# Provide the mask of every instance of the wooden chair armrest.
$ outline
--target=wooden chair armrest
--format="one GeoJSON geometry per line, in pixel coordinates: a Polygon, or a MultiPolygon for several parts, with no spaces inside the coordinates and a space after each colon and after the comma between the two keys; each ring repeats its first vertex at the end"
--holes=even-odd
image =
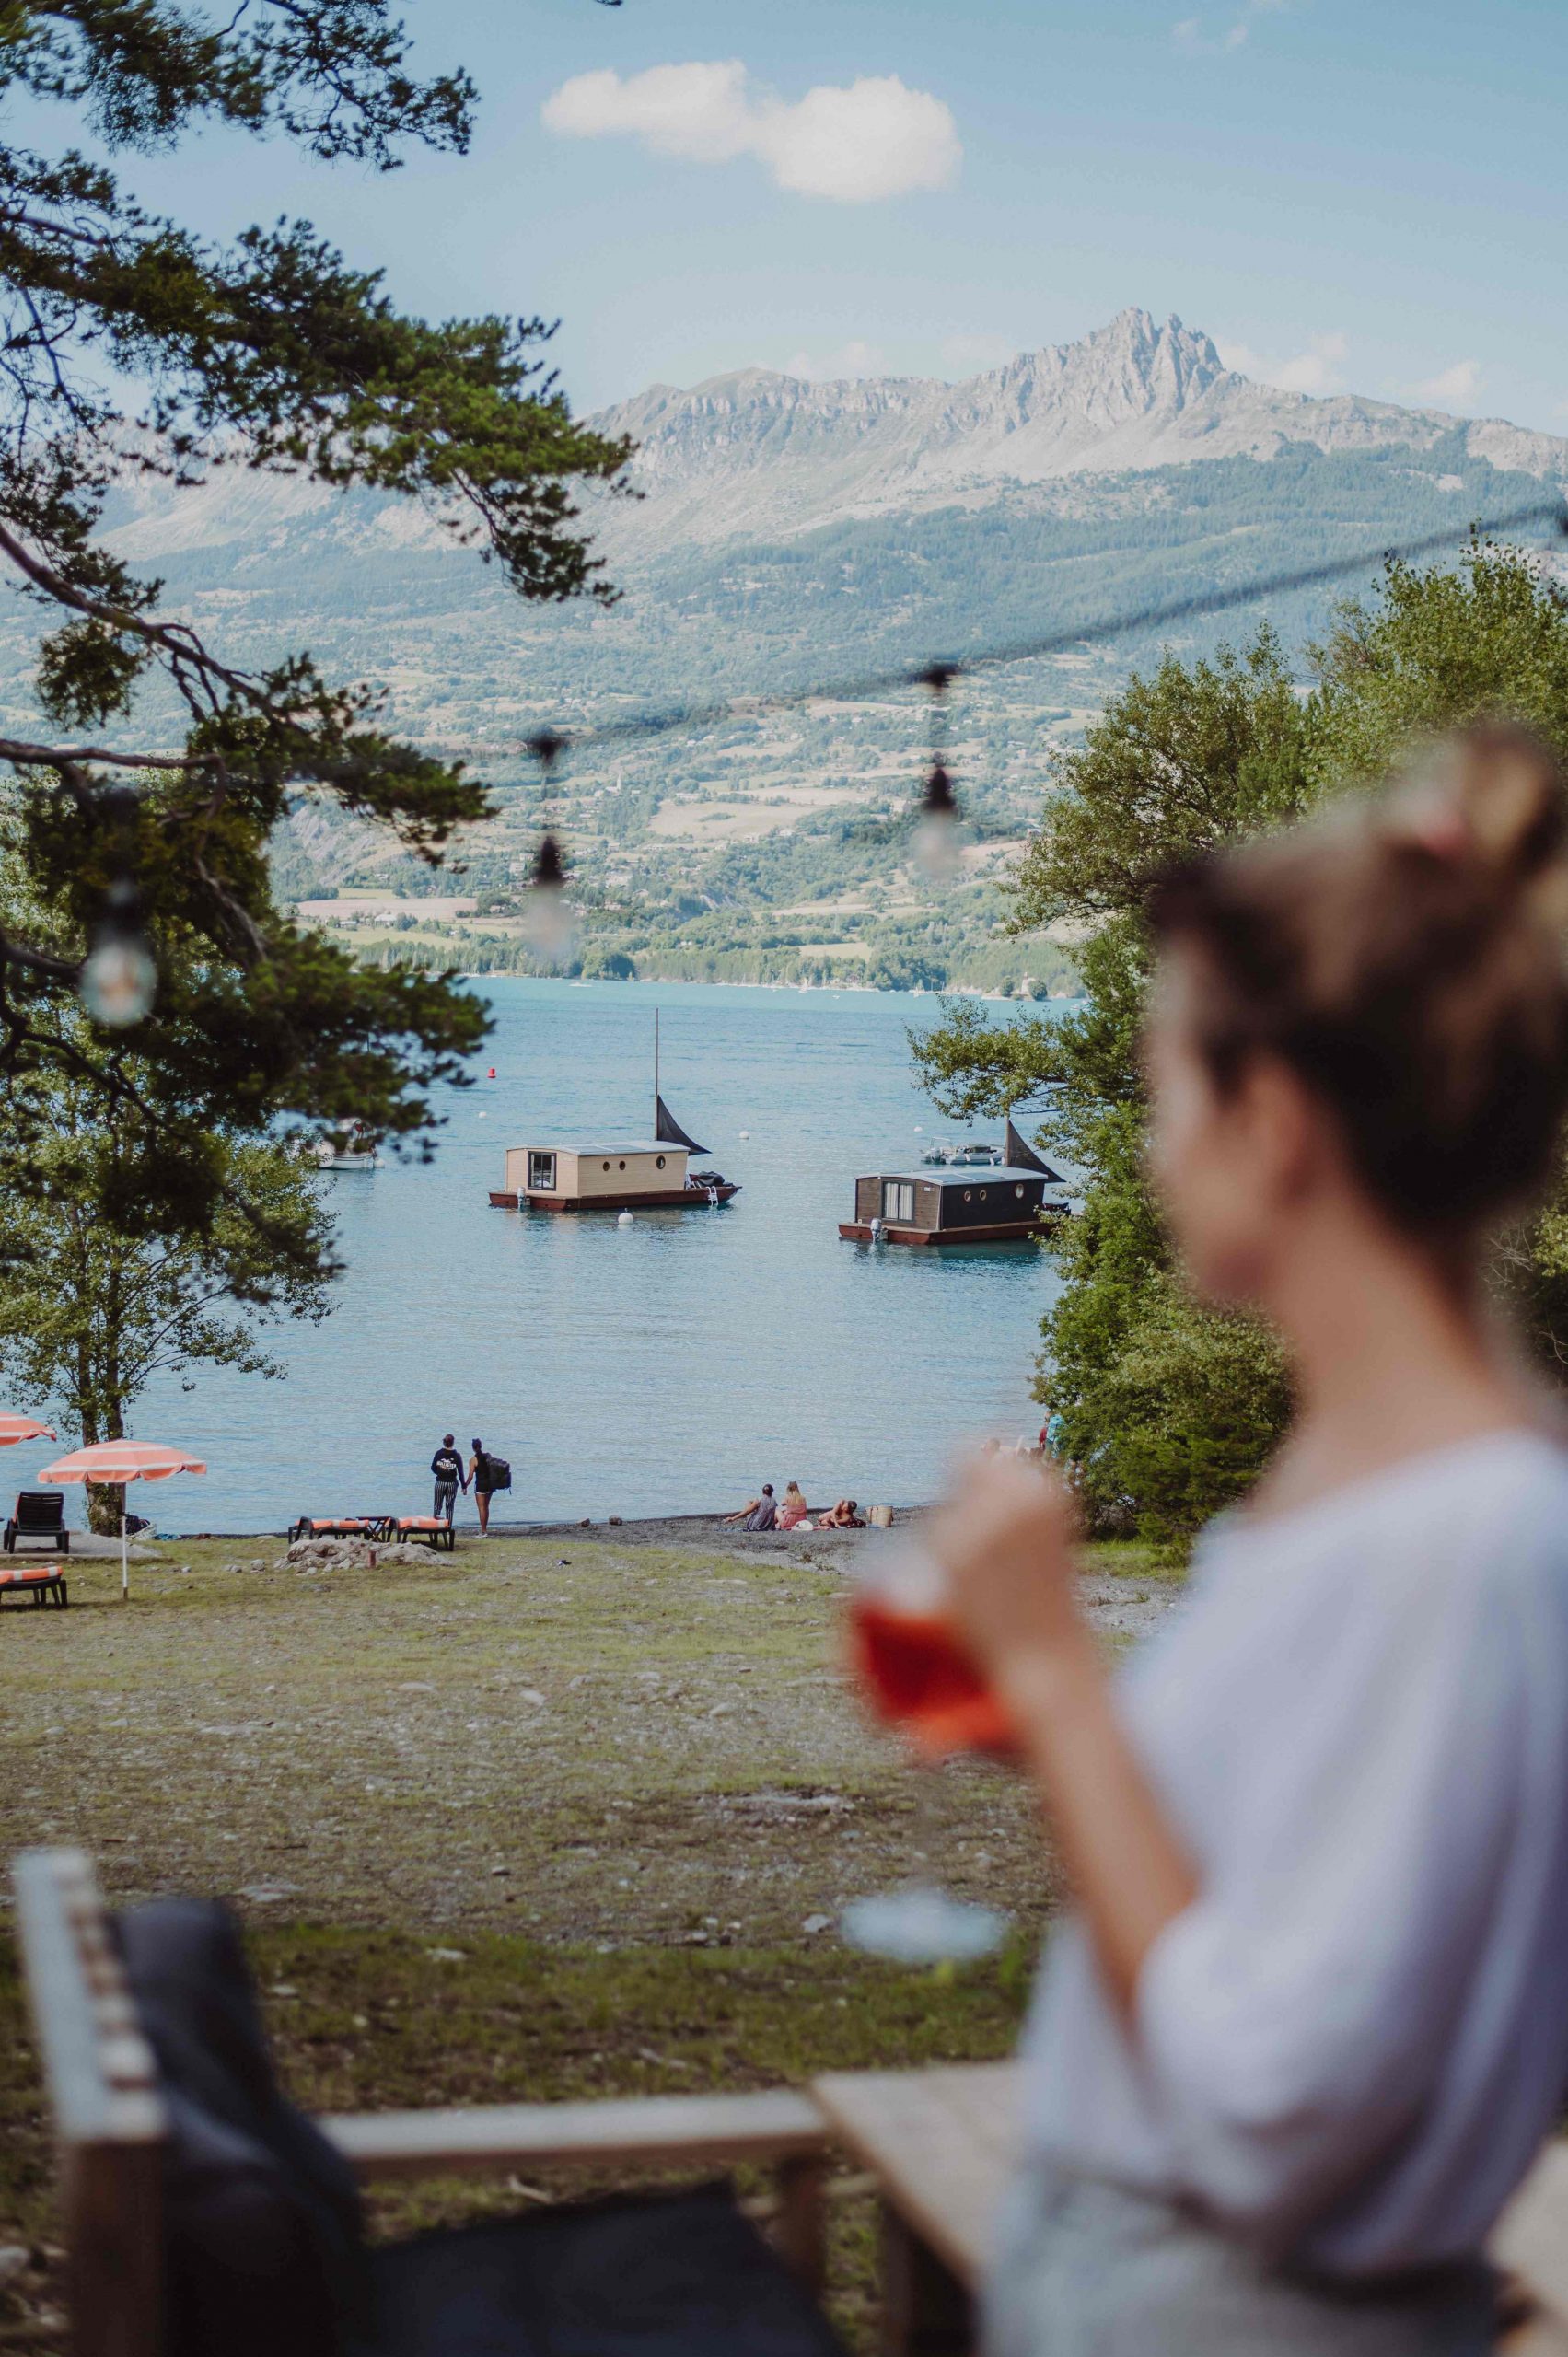
{"type": "Polygon", "coordinates": [[[678,2096],[326,2117],[319,2123],[363,2177],[409,2177],[558,2163],[699,2164],[810,2158],[824,2151],[830,2131],[812,2097],[791,2089],[748,2093],[678,2096]]]}
{"type": "MultiPolygon", "coordinates": [[[[1526,2283],[1541,2315],[1529,2329],[1540,2336],[1554,2328],[1568,2348],[1568,2138],[1549,2141],[1500,2219],[1488,2246],[1492,2260],[1526,2283]]],[[[1520,2340],[1519,2349],[1536,2345],[1520,2340]]],[[[1544,2339],[1539,2344],[1543,2348],[1552,2345],[1544,2339]]]]}

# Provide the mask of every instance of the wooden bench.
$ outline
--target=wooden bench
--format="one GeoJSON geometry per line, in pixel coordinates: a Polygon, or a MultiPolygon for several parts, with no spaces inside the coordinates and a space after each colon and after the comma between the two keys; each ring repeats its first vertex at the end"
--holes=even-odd
{"type": "MultiPolygon", "coordinates": [[[[974,2296],[988,2265],[997,2215],[1021,2151],[1016,2065],[1004,2063],[822,2075],[811,2086],[840,2143],[877,2179],[882,2209],[881,2250],[884,2351],[919,2351],[919,2357],[959,2357],[972,2346],[974,2296]]],[[[1497,2223],[1489,2253],[1506,2279],[1506,2325],[1497,2347],[1509,2357],[1568,2357],[1568,2142],[1553,2139],[1497,2223]]]]}
{"type": "MultiPolygon", "coordinates": [[[[830,2139],[875,2176],[883,2204],[883,2350],[943,2357],[972,2346],[973,2300],[1017,2146],[1015,2066],[997,2064],[824,2075],[807,2095],[788,2090],[330,2117],[320,2123],[366,2180],[591,2164],[633,2169],[757,2162],[777,2172],[774,2243],[814,2290],[824,2278],[824,2170],[830,2139]]],[[[56,2137],[68,2261],[68,2295],[75,2357],[160,2357],[160,2162],[167,2124],[153,2055],[139,2028],[89,1861],[80,1851],[23,1852],[14,1865],[24,1966],[56,2137]]],[[[1500,2348],[1509,2357],[1568,2357],[1568,2142],[1551,2142],[1499,2222],[1491,2252],[1517,2292],[1500,2348]]]]}
{"type": "MultiPolygon", "coordinates": [[[[157,2357],[160,2350],[160,2162],[168,2124],[152,2052],[139,2027],[89,1859],[75,1850],[24,1851],[14,1864],[25,1973],[57,2144],[68,2270],[67,2293],[74,2357],[157,2357]]],[[[587,2164],[630,2169],[756,2163],[772,2167],[778,2185],[771,2228],[776,2248],[815,2290],[825,2268],[823,2190],[827,2132],[817,2105],[803,2093],[777,2091],[331,2117],[320,2123],[366,2179],[587,2164]]]]}

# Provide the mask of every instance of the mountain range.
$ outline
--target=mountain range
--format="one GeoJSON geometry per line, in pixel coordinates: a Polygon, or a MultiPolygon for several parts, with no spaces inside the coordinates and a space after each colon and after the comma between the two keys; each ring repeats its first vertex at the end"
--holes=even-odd
{"type": "MultiPolygon", "coordinates": [[[[308,646],[331,675],[383,682],[390,726],[436,749],[461,755],[497,785],[501,815],[464,845],[469,891],[507,895],[526,870],[539,816],[528,734],[700,699],[729,708],[726,721],[575,751],[552,782],[578,875],[631,942],[638,925],[698,958],[707,933],[793,911],[802,956],[879,911],[931,932],[935,904],[889,838],[928,755],[924,698],[917,691],[822,697],[771,713],[749,701],[1047,636],[1083,644],[966,678],[952,700],[952,756],[981,844],[1016,841],[1037,815],[1052,761],[1133,666],[1248,635],[1264,620],[1302,651],[1330,623],[1338,598],[1374,587],[1379,549],[1439,534],[1461,547],[1469,526],[1568,486],[1568,440],[1350,395],[1317,398],[1262,386],[1226,367],[1208,335],[1133,308],[1079,342],[1039,350],[958,385],[916,377],[819,382],[750,367],[683,390],[658,384],[593,421],[636,442],[632,497],[588,493],[584,515],[623,598],[616,607],[526,608],[415,504],[224,465],[190,491],[130,474],[112,493],[102,536],[134,567],[164,577],[166,602],[248,663],[308,646]],[[1363,561],[1346,586],[1249,598],[1223,621],[1098,635],[1102,618],[1349,557],[1363,561]]],[[[277,853],[285,886],[304,894],[357,881],[413,891],[451,888],[365,830],[308,807],[277,853]]],[[[0,600],[0,711],[12,727],[33,725],[29,673],[39,609],[0,600]]],[[[979,858],[970,888],[973,938],[983,938],[999,905],[979,858]]],[[[141,742],[175,714],[140,715],[141,742]]]]}
{"type": "Polygon", "coordinates": [[[830,520],[986,499],[1013,487],[1240,458],[1272,460],[1295,445],[1329,454],[1429,453],[1458,435],[1465,456],[1557,482],[1568,482],[1568,442],[1494,420],[1469,421],[1353,396],[1314,397],[1260,385],[1225,366],[1212,339],[1173,317],[1159,326],[1145,309],[1129,308],[1081,341],[1019,354],[1004,366],[955,385],[923,377],[813,382],[757,367],[715,377],[688,390],[657,384],[592,422],[639,445],[633,476],[647,501],[630,536],[713,543],[735,533],[796,532],[830,520]]]}

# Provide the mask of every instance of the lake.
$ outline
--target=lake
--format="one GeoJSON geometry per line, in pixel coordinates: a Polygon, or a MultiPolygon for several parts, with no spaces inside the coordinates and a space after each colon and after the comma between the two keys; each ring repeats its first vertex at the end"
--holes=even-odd
{"type": "Polygon", "coordinates": [[[1033,1248],[873,1249],[840,1239],[857,1172],[912,1162],[933,1138],[1000,1137],[1000,1122],[969,1132],[943,1120],[912,1084],[905,1028],[935,1019],[936,1001],[897,994],[488,978],[479,984],[495,1017],[471,1090],[443,1092],[436,1159],[327,1174],[345,1271],[324,1324],[273,1328],[272,1348],[289,1371],[278,1381],[219,1372],[150,1388],[133,1418],[137,1435],[190,1446],[211,1469],[145,1495],[162,1529],[278,1530],[301,1513],[430,1509],[429,1458],[443,1432],[480,1436],[512,1463],[515,1488],[497,1503],[497,1519],[628,1516],[724,1508],[797,1477],[812,1502],[928,1499],[959,1441],[993,1431],[1010,1440],[1040,1421],[1029,1390],[1040,1319],[1055,1289],[1050,1259],[1033,1248]],[[652,1133],[654,1006],[662,1014],[662,1090],[675,1115],[743,1191],[726,1207],[640,1213],[625,1229],[610,1215],[516,1214],[489,1207],[508,1144],[652,1133]]]}

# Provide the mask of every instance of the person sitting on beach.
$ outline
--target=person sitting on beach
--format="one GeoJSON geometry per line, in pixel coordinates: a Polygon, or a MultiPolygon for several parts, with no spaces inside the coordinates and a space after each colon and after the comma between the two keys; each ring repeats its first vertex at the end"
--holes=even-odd
{"type": "Polygon", "coordinates": [[[748,1531],[769,1531],[775,1527],[777,1517],[777,1507],[772,1484],[763,1484],[761,1495],[746,1519],[744,1528],[748,1531]]]}
{"type": "Polygon", "coordinates": [[[863,1519],[858,1515],[856,1500],[849,1498],[838,1500],[830,1510],[819,1517],[819,1528],[861,1528],[865,1527],[863,1519]]]}
{"type": "Polygon", "coordinates": [[[776,1527],[783,1531],[807,1525],[807,1506],[806,1498],[798,1483],[793,1480],[787,1486],[779,1504],[776,1527]]]}

